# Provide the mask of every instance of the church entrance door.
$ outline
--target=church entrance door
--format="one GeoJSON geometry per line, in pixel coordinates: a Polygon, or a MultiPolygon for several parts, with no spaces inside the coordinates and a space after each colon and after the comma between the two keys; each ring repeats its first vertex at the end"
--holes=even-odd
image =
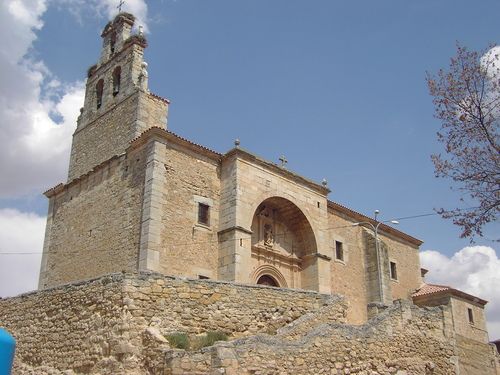
{"type": "Polygon", "coordinates": [[[268,275],[263,275],[257,280],[257,284],[260,285],[271,286],[275,287],[279,287],[279,285],[275,279],[268,275]]]}

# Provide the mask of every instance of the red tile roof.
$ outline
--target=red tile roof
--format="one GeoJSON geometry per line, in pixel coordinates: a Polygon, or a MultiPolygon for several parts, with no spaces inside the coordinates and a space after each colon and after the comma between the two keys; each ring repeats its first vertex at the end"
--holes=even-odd
{"type": "Polygon", "coordinates": [[[453,289],[447,286],[446,286],[431,284],[425,284],[420,288],[416,291],[416,292],[412,294],[412,297],[416,297],[446,291],[453,289]]]}
{"type": "Polygon", "coordinates": [[[412,298],[417,299],[421,297],[434,294],[438,295],[439,294],[447,294],[457,296],[465,299],[482,305],[487,305],[488,301],[482,299],[459,290],[448,286],[424,283],[421,287],[412,294],[412,298]]]}

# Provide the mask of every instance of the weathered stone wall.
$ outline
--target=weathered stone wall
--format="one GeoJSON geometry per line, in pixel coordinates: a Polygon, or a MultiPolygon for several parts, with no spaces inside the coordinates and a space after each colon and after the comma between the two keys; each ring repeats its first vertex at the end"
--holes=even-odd
{"type": "Polygon", "coordinates": [[[310,311],[318,311],[322,306],[333,305],[335,321],[344,322],[345,306],[342,298],[314,292],[258,286],[240,285],[227,282],[218,282],[206,280],[190,281],[146,274],[138,278],[129,278],[124,281],[123,297],[128,311],[135,317],[141,320],[145,327],[152,325],[163,333],[182,332],[197,334],[209,331],[220,331],[228,333],[235,337],[257,333],[272,332],[310,311]]]}
{"type": "Polygon", "coordinates": [[[485,343],[489,342],[487,329],[486,328],[486,320],[484,311],[484,307],[471,303],[459,297],[454,296],[449,299],[452,307],[454,321],[454,325],[456,333],[462,336],[476,340],[485,343]],[[470,308],[473,313],[473,323],[469,323],[468,309],[470,308]]]}
{"type": "MultiPolygon", "coordinates": [[[[380,237],[388,249],[388,260],[396,263],[397,271],[397,280],[390,280],[392,296],[393,299],[408,299],[411,297],[411,293],[421,286],[422,282],[420,268],[419,250],[417,246],[411,245],[404,241],[383,233],[381,233],[380,237]]],[[[387,269],[387,276],[388,274],[389,269],[387,269]]]]}
{"type": "Polygon", "coordinates": [[[348,321],[353,324],[360,324],[366,322],[367,318],[367,290],[366,277],[365,254],[363,243],[362,232],[359,227],[353,227],[353,220],[335,213],[329,209],[328,224],[329,230],[331,237],[331,251],[329,255],[332,257],[331,266],[331,277],[332,291],[344,295],[349,302],[348,317],[348,321]],[[344,261],[335,260],[335,241],[341,241],[344,251],[344,261]]]}
{"type": "Polygon", "coordinates": [[[95,171],[68,185],[61,191],[51,198],[51,211],[48,216],[48,225],[47,236],[45,240],[40,281],[40,287],[45,288],[78,280],[82,280],[113,272],[137,270],[137,258],[140,235],[141,210],[144,180],[144,152],[138,149],[130,153],[127,158],[123,156],[113,159],[95,171]]]}
{"type": "Polygon", "coordinates": [[[486,320],[484,306],[466,300],[455,295],[442,293],[440,294],[436,294],[422,295],[413,299],[414,303],[420,306],[435,306],[446,305],[450,306],[453,317],[453,329],[460,336],[484,343],[489,343],[488,333],[486,327],[486,320]],[[469,322],[468,309],[472,309],[474,323],[469,322]]]}
{"type": "Polygon", "coordinates": [[[362,326],[350,326],[318,320],[320,313],[302,318],[279,330],[276,336],[260,335],[225,343],[221,342],[212,347],[196,352],[172,351],[167,354],[166,363],[166,374],[210,374],[223,373],[229,375],[272,374],[353,374],[366,375],[385,374],[408,375],[446,374],[495,375],[495,358],[489,346],[468,340],[456,347],[454,338],[446,326],[447,313],[442,308],[421,309],[407,302],[398,302],[380,315],[362,326]],[[468,357],[469,349],[473,350],[472,356],[468,357]]]}
{"type": "Polygon", "coordinates": [[[143,131],[153,126],[166,127],[167,107],[165,103],[145,92],[136,90],[120,101],[116,99],[109,108],[90,118],[88,124],[79,126],[73,135],[73,139],[68,177],[69,181],[91,171],[94,167],[116,155],[124,153],[131,141],[143,131]]]}
{"type": "Polygon", "coordinates": [[[0,325],[12,333],[17,342],[14,374],[45,374],[43,368],[63,370],[70,369],[79,374],[89,374],[99,360],[112,354],[117,355],[120,351],[119,347],[126,344],[120,334],[123,328],[121,285],[122,274],[82,283],[35,292],[15,297],[0,300],[0,325]],[[35,368],[33,372],[28,371],[35,368]]]}
{"type": "Polygon", "coordinates": [[[145,273],[137,275],[113,274],[89,281],[58,287],[11,298],[0,300],[0,326],[7,328],[17,340],[15,374],[60,374],[68,369],[64,374],[134,374],[159,373],[153,368],[165,358],[160,350],[170,348],[163,335],[175,332],[195,334],[213,330],[226,332],[232,337],[239,337],[257,333],[273,332],[306,313],[320,310],[332,321],[344,322],[345,306],[343,300],[339,297],[310,292],[280,289],[258,286],[237,285],[225,282],[177,279],[156,274],[145,273]],[[328,306],[328,315],[323,311],[328,306]]]}
{"type": "Polygon", "coordinates": [[[460,370],[460,374],[475,375],[500,374],[500,357],[494,345],[490,345],[486,343],[470,339],[459,334],[456,334],[456,349],[459,357],[458,361],[460,370]]]}
{"type": "MultiPolygon", "coordinates": [[[[346,296],[350,304],[348,318],[351,323],[359,324],[365,322],[367,318],[366,304],[379,299],[378,274],[377,261],[373,231],[369,227],[353,226],[357,221],[346,215],[329,208],[328,223],[331,247],[331,251],[328,255],[332,257],[331,268],[331,277],[332,291],[346,296]],[[342,242],[344,253],[344,261],[335,260],[335,241],[342,242]]],[[[418,247],[379,231],[380,247],[380,260],[382,268],[382,279],[385,301],[390,304],[393,299],[409,299],[411,293],[421,285],[418,247]],[[389,278],[389,261],[395,262],[397,266],[397,281],[389,278]]]]}
{"type": "Polygon", "coordinates": [[[164,184],[158,193],[162,195],[161,231],[160,262],[159,271],[166,274],[186,276],[195,278],[203,276],[217,280],[219,215],[220,187],[220,173],[218,160],[208,158],[172,143],[168,143],[162,147],[163,178],[164,184]],[[208,204],[209,208],[209,226],[198,223],[198,203],[208,204]]]}
{"type": "Polygon", "coordinates": [[[201,280],[186,280],[148,273],[135,274],[112,274],[96,279],[0,300],[0,324],[13,334],[17,342],[14,374],[61,375],[100,374],[207,374],[224,373],[228,375],[263,374],[353,374],[364,375],[387,374],[408,375],[435,374],[497,375],[498,356],[494,355],[492,346],[454,334],[451,309],[447,307],[420,308],[405,301],[399,301],[362,326],[344,325],[346,308],[343,298],[310,292],[201,280]],[[223,331],[229,334],[230,341],[196,351],[172,350],[165,337],[169,333],[182,332],[194,335],[209,331],[223,331]]]}

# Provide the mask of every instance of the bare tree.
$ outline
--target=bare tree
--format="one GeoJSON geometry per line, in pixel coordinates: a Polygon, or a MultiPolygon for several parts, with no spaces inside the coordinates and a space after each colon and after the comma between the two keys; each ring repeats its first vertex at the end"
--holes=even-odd
{"type": "MultiPolygon", "coordinates": [[[[435,169],[435,176],[450,178],[456,182],[456,188],[465,194],[473,203],[473,208],[459,208],[448,210],[441,208],[436,211],[443,217],[451,220],[462,229],[461,237],[469,237],[473,239],[475,235],[482,236],[482,229],[484,225],[497,219],[500,211],[500,143],[499,132],[500,110],[500,62],[499,58],[500,48],[492,46],[486,51],[482,53],[471,51],[457,43],[457,54],[451,61],[447,71],[441,69],[436,75],[427,74],[427,82],[435,107],[435,117],[441,120],[441,128],[437,135],[439,141],[445,146],[445,153],[431,156],[435,169]]],[[[466,200],[462,196],[461,200],[463,205],[466,200]]]]}

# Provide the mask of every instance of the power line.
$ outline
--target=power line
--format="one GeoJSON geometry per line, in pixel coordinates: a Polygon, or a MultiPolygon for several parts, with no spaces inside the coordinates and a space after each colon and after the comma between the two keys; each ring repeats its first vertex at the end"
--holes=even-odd
{"type": "MultiPolygon", "coordinates": [[[[217,243],[219,244],[231,241],[239,241],[248,240],[253,237],[240,237],[242,238],[230,239],[222,241],[216,240],[212,240],[197,242],[189,242],[177,244],[171,244],[170,246],[174,248],[177,247],[181,247],[197,245],[204,245],[217,243]]],[[[433,213],[428,213],[409,216],[402,217],[398,217],[391,220],[405,220],[424,217],[435,216],[440,214],[436,212],[431,212],[433,213]]],[[[42,255],[42,252],[0,252],[0,255],[42,255]]],[[[342,226],[326,228],[327,230],[338,229],[353,227],[351,224],[342,226]]],[[[479,207],[469,207],[468,208],[464,208],[461,210],[471,210],[479,207]]],[[[286,234],[275,234],[274,237],[284,237],[286,234]]],[[[384,222],[390,223],[390,220],[384,222]]],[[[105,248],[101,250],[106,250],[105,248]]]]}

